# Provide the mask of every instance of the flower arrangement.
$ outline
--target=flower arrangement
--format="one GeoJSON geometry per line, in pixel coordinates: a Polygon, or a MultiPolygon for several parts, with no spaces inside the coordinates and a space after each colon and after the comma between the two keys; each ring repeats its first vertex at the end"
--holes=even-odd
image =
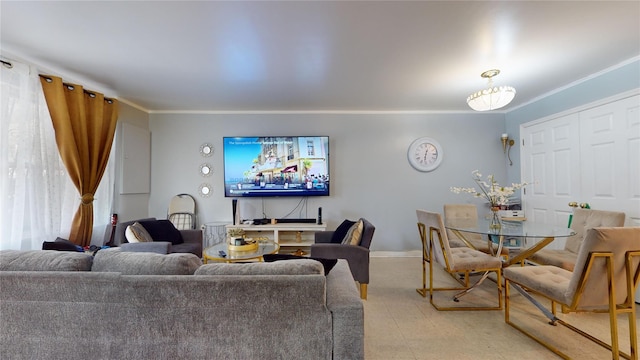
{"type": "Polygon", "coordinates": [[[469,193],[478,198],[483,198],[489,202],[491,208],[498,208],[503,205],[507,205],[510,197],[514,194],[515,191],[520,189],[529,184],[525,182],[521,183],[514,183],[510,186],[500,186],[495,179],[493,175],[488,175],[484,181],[483,177],[479,170],[472,171],[473,179],[479,186],[479,191],[475,188],[453,187],[449,189],[456,194],[463,193],[469,193]]]}

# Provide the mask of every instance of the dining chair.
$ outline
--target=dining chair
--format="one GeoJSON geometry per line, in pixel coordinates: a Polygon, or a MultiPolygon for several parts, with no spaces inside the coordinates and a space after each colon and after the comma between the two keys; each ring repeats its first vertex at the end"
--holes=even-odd
{"type": "MultiPolygon", "coordinates": [[[[568,359],[570,357],[548,341],[526,330],[526,326],[521,326],[511,321],[510,292],[509,284],[541,310],[550,321],[551,325],[560,324],[611,351],[613,360],[621,356],[627,359],[638,359],[638,339],[634,298],[640,275],[640,227],[601,227],[588,229],[586,236],[580,247],[573,272],[557,266],[547,265],[517,267],[509,267],[502,269],[505,280],[505,322],[536,341],[561,357],[568,359]],[[608,313],[611,338],[611,345],[579,329],[557,317],[555,309],[557,302],[570,312],[585,312],[608,313]],[[625,314],[629,319],[630,355],[619,350],[617,316],[625,314]],[[551,301],[551,310],[547,309],[532,294],[536,294],[551,301]]],[[[554,334],[545,333],[551,340],[554,334]]]]}
{"type": "MultiPolygon", "coordinates": [[[[477,206],[473,204],[446,204],[443,206],[444,214],[444,221],[446,226],[450,225],[467,226],[475,226],[478,221],[478,215],[477,206]]],[[[491,255],[498,251],[498,244],[491,244],[492,250],[489,246],[489,241],[483,239],[481,234],[470,233],[466,233],[463,239],[459,237],[447,228],[447,236],[452,247],[459,247],[461,242],[463,247],[464,245],[491,255]]],[[[509,248],[503,247],[500,255],[508,260],[509,252],[509,248]]]]}
{"type": "Polygon", "coordinates": [[[588,229],[596,227],[620,227],[624,226],[625,218],[625,213],[621,212],[575,208],[570,228],[577,234],[566,239],[565,245],[563,249],[543,249],[536,252],[527,258],[527,260],[537,264],[546,265],[553,265],[573,272],[576,262],[579,249],[587,233],[588,229]]]}
{"type": "Polygon", "coordinates": [[[468,247],[460,247],[454,248],[450,247],[444,224],[440,214],[423,210],[416,210],[419,232],[423,248],[423,289],[416,289],[422,296],[426,298],[426,274],[426,263],[429,262],[429,293],[430,303],[438,310],[448,311],[465,310],[501,310],[503,306],[502,300],[501,259],[468,247]],[[453,298],[453,302],[459,302],[460,298],[482,283],[492,271],[497,277],[496,283],[497,285],[498,305],[493,307],[483,306],[439,306],[434,302],[433,295],[435,291],[458,291],[453,298]],[[456,287],[434,287],[434,263],[438,264],[458,282],[460,286],[456,287]],[[477,281],[471,284],[469,279],[473,275],[481,276],[477,281]]]}

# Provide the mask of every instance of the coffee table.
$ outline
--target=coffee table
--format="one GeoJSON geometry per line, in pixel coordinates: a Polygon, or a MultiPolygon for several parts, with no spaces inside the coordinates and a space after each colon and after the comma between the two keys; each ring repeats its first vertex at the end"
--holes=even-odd
{"type": "Polygon", "coordinates": [[[257,260],[262,261],[265,254],[272,254],[277,253],[280,247],[279,244],[271,240],[258,240],[258,247],[256,250],[248,251],[229,251],[226,241],[207,248],[203,251],[203,260],[205,264],[210,260],[220,262],[238,262],[252,260],[257,260]],[[220,255],[219,251],[224,251],[227,255],[224,257],[220,255]]]}

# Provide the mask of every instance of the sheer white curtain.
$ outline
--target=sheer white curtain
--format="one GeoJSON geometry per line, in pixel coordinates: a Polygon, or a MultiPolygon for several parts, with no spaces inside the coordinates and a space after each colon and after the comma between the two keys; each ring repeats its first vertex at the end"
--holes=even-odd
{"type": "MultiPolygon", "coordinates": [[[[60,159],[56,145],[53,127],[36,68],[10,60],[11,66],[3,63],[0,67],[0,194],[2,198],[0,205],[0,249],[13,249],[20,250],[41,249],[43,241],[53,241],[57,236],[66,238],[69,232],[71,221],[80,201],[78,193],[68,176],[65,168],[60,159]]],[[[101,240],[105,227],[109,220],[114,179],[112,160],[96,196],[95,227],[101,240]]]]}

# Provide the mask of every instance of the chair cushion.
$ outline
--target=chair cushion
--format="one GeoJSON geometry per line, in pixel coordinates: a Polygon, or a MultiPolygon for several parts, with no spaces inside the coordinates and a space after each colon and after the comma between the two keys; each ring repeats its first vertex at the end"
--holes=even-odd
{"type": "Polygon", "coordinates": [[[357,222],[346,219],[337,227],[333,234],[331,239],[331,243],[336,243],[340,244],[343,241],[349,230],[349,229],[357,222]]]}
{"type": "Polygon", "coordinates": [[[165,255],[156,253],[136,252],[125,252],[118,248],[113,248],[100,251],[95,255],[92,271],[99,272],[118,272],[124,275],[192,275],[202,264],[201,260],[196,255],[188,253],[174,253],[165,255]]]}
{"type": "Polygon", "coordinates": [[[503,274],[505,278],[524,286],[563,304],[570,304],[571,298],[567,296],[567,289],[573,273],[564,269],[558,267],[547,265],[540,266],[527,266],[523,267],[517,266],[511,266],[503,269],[503,274]]]}
{"type": "Polygon", "coordinates": [[[363,221],[360,219],[354,224],[350,227],[342,242],[340,243],[347,245],[359,245],[362,236],[363,226],[363,221]]]}
{"type": "Polygon", "coordinates": [[[90,254],[78,252],[57,251],[47,250],[33,250],[29,251],[13,250],[2,250],[0,253],[0,271],[91,271],[93,258],[90,254]]]}
{"type": "Polygon", "coordinates": [[[152,221],[140,221],[140,223],[147,231],[153,240],[154,241],[165,241],[170,242],[174,245],[181,244],[184,242],[181,235],[180,231],[168,220],[156,220],[152,221]]]}
{"type": "Polygon", "coordinates": [[[245,263],[215,263],[202,265],[195,273],[195,275],[322,275],[324,270],[320,262],[310,259],[298,259],[294,260],[269,262],[245,263]]]}
{"type": "Polygon", "coordinates": [[[502,263],[501,259],[479,251],[466,247],[462,247],[458,248],[450,248],[451,261],[450,265],[451,271],[472,271],[478,269],[494,268],[499,269],[502,267],[502,263]]]}
{"type": "Polygon", "coordinates": [[[289,254],[267,254],[263,256],[264,262],[271,262],[285,260],[291,260],[310,259],[318,261],[323,265],[324,269],[324,275],[326,276],[337,263],[337,259],[332,259],[313,257],[306,257],[289,254]]]}
{"type": "Polygon", "coordinates": [[[126,240],[130,243],[147,242],[151,242],[154,240],[144,227],[139,222],[135,222],[131,225],[127,226],[125,233],[126,240]]]}

